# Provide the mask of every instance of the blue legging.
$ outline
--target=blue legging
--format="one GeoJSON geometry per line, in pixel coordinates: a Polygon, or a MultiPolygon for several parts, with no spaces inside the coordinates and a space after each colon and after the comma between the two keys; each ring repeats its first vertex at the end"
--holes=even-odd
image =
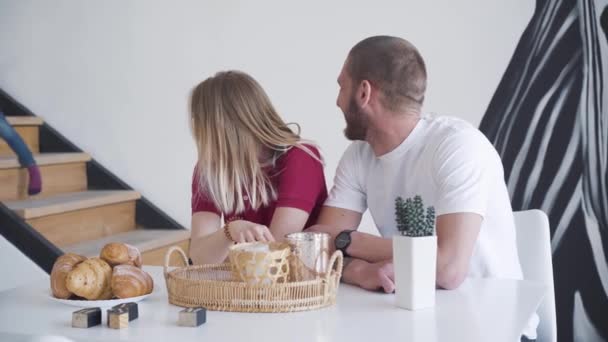
{"type": "Polygon", "coordinates": [[[19,162],[22,167],[28,167],[36,164],[31,152],[27,146],[11,125],[8,122],[2,112],[0,112],[0,137],[6,141],[9,146],[18,156],[19,162]]]}

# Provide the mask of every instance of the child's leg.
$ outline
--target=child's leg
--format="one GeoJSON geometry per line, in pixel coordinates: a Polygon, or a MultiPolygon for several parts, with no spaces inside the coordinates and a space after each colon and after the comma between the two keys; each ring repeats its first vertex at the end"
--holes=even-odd
{"type": "Polygon", "coordinates": [[[21,166],[28,168],[29,178],[29,182],[28,193],[31,195],[39,193],[41,190],[41,180],[40,173],[30,150],[18,134],[5,118],[3,113],[0,112],[0,137],[6,141],[9,146],[17,155],[21,166]]]}

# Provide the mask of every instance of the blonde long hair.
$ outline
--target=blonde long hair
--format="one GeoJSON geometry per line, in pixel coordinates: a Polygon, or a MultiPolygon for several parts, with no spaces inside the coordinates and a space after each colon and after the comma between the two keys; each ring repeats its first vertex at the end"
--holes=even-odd
{"type": "Polygon", "coordinates": [[[251,76],[239,71],[224,71],[203,81],[193,89],[190,100],[191,128],[198,152],[198,162],[197,167],[200,187],[199,193],[204,194],[224,213],[242,213],[245,209],[245,195],[249,198],[250,205],[255,210],[276,200],[277,194],[259,158],[263,151],[273,151],[273,165],[277,156],[295,147],[302,149],[321,163],[321,160],[305,146],[298,133],[294,133],[280,117],[262,88],[251,76]]]}

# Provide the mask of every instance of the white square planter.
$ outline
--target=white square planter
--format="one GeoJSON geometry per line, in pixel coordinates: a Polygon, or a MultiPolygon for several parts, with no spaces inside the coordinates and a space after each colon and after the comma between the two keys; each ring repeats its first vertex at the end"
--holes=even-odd
{"type": "Polygon", "coordinates": [[[396,294],[396,303],[398,307],[410,310],[414,310],[433,307],[435,303],[437,242],[436,236],[416,237],[410,237],[398,235],[393,237],[393,259],[395,276],[396,294]]]}

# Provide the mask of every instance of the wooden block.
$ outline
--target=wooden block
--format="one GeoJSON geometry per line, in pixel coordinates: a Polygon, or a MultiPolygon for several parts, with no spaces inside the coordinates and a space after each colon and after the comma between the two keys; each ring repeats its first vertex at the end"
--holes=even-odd
{"type": "Polygon", "coordinates": [[[188,308],[181,311],[179,313],[178,325],[186,327],[198,327],[206,322],[206,309],[201,307],[197,308],[188,308]]]}
{"type": "Polygon", "coordinates": [[[107,318],[108,326],[113,329],[122,329],[128,327],[129,317],[129,312],[125,309],[108,309],[107,312],[107,318]]]}
{"type": "Polygon", "coordinates": [[[128,302],[130,303],[125,303],[117,305],[111,308],[113,310],[127,310],[129,319],[127,320],[132,321],[138,318],[138,307],[137,303],[133,302],[128,302]]]}
{"type": "Polygon", "coordinates": [[[101,323],[101,309],[98,307],[91,308],[87,308],[83,309],[73,312],[72,317],[72,327],[79,328],[87,328],[102,324],[101,323]]]}

